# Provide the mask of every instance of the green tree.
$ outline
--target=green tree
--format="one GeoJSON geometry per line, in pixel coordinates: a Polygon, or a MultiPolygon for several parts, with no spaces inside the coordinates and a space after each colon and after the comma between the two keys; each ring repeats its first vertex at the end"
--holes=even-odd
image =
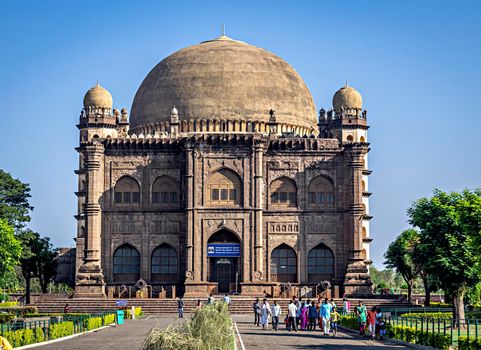
{"type": "Polygon", "coordinates": [[[58,262],[56,259],[57,254],[56,250],[54,250],[49,238],[47,237],[41,237],[38,246],[40,249],[39,251],[35,252],[37,261],[37,276],[39,280],[42,292],[47,294],[48,290],[48,286],[55,276],[57,272],[58,262]]]}
{"type": "Polygon", "coordinates": [[[14,232],[14,228],[4,219],[0,219],[0,279],[4,281],[14,274],[14,268],[18,263],[21,255],[22,249],[21,242],[15,237],[14,232]]]}
{"type": "Polygon", "coordinates": [[[30,193],[30,189],[29,185],[23,183],[17,179],[13,178],[9,173],[0,169],[0,219],[4,219],[17,230],[23,227],[26,222],[30,221],[29,212],[34,208],[30,206],[28,201],[31,196],[30,193]]]}
{"type": "Polygon", "coordinates": [[[390,244],[384,256],[386,260],[384,263],[388,268],[394,268],[402,276],[406,283],[408,288],[408,299],[411,301],[413,285],[417,274],[416,267],[412,258],[412,254],[417,237],[417,233],[414,229],[409,229],[404,231],[397,237],[395,241],[390,244]]]}
{"type": "Polygon", "coordinates": [[[57,270],[56,252],[53,250],[48,237],[42,237],[37,233],[30,230],[22,230],[18,235],[22,242],[24,247],[24,249],[20,263],[22,271],[22,274],[25,280],[26,302],[29,305],[31,297],[32,279],[37,277],[42,291],[43,293],[47,293],[49,284],[55,275],[57,270]]]}
{"type": "Polygon", "coordinates": [[[454,317],[458,320],[464,320],[464,296],[468,289],[473,287],[481,281],[481,255],[478,251],[481,247],[481,194],[480,190],[447,193],[436,189],[432,198],[422,198],[416,201],[407,211],[410,218],[410,223],[420,229],[420,243],[424,248],[426,253],[424,266],[427,273],[438,278],[441,287],[447,294],[452,296],[454,307],[454,317]]]}

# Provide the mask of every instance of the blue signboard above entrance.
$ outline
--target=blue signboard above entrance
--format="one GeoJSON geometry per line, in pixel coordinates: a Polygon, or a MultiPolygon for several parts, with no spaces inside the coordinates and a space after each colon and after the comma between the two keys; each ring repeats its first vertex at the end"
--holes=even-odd
{"type": "Polygon", "coordinates": [[[207,253],[208,257],[240,257],[240,244],[238,243],[215,243],[211,244],[208,244],[207,249],[207,253]]]}

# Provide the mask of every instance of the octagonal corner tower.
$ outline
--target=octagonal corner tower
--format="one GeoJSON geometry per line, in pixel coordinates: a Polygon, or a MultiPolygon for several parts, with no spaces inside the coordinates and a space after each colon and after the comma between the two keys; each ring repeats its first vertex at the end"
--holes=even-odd
{"type": "Polygon", "coordinates": [[[182,49],[169,56],[156,65],[143,81],[134,98],[130,118],[132,132],[163,131],[169,123],[171,111],[175,105],[177,109],[180,121],[197,127],[181,128],[181,131],[250,131],[241,126],[250,123],[258,123],[258,131],[262,131],[269,120],[269,110],[275,110],[277,123],[286,131],[296,131],[300,134],[316,132],[317,119],[315,106],[311,95],[303,80],[289,64],[277,56],[263,49],[223,36],[216,39],[182,49]],[[222,130],[210,129],[209,124],[214,126],[216,122],[224,122],[227,126],[222,130]]]}

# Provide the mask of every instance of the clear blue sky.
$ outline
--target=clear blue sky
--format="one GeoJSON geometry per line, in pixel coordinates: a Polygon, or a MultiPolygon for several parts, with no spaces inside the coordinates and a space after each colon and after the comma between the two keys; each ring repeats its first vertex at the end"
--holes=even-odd
{"type": "Polygon", "coordinates": [[[305,80],[314,97],[317,108],[330,107],[332,94],[347,81],[362,93],[371,127],[369,137],[371,143],[370,168],[374,171],[370,178],[372,225],[372,257],[378,267],[382,264],[382,256],[389,242],[407,226],[405,211],[414,199],[431,194],[433,188],[456,190],[481,186],[480,134],[481,130],[481,1],[237,1],[224,1],[2,1],[0,5],[0,131],[0,168],[31,184],[34,209],[31,225],[33,229],[51,237],[56,246],[73,246],[75,233],[76,181],[78,131],[76,127],[84,93],[98,80],[112,92],[115,107],[130,107],[136,90],[150,69],[167,55],[179,49],[218,36],[222,23],[226,23],[227,35],[274,52],[291,64],[305,80]]]}

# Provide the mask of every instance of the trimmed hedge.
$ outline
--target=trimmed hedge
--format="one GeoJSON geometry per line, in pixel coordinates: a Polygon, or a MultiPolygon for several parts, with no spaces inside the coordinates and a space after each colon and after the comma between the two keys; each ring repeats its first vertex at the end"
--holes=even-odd
{"type": "Polygon", "coordinates": [[[409,317],[424,318],[437,319],[450,319],[454,318],[452,312],[424,312],[426,313],[421,312],[417,313],[406,313],[399,316],[404,318],[409,317]]]}
{"type": "Polygon", "coordinates": [[[37,307],[33,306],[20,306],[6,307],[2,307],[0,303],[0,313],[7,313],[14,314],[19,317],[24,317],[25,314],[34,314],[38,313],[38,311],[37,307]]]}
{"type": "MultiPolygon", "coordinates": [[[[141,307],[134,307],[135,317],[137,318],[144,314],[143,313],[141,307]]],[[[125,319],[131,319],[132,317],[131,312],[131,308],[128,308],[124,310],[125,314],[125,319]]]]}
{"type": "Polygon", "coordinates": [[[115,314],[112,314],[104,316],[103,321],[103,325],[109,325],[115,322],[115,314]]]}
{"type": "Polygon", "coordinates": [[[459,337],[458,340],[458,349],[461,350],[480,350],[481,348],[481,339],[478,339],[470,337],[469,342],[467,337],[459,337]]]}
{"type": "Polygon", "coordinates": [[[341,316],[340,321],[340,325],[344,327],[352,329],[359,330],[359,324],[358,320],[356,316],[341,316]]]}
{"type": "Polygon", "coordinates": [[[0,302],[0,307],[2,308],[6,308],[19,306],[19,303],[15,301],[9,301],[1,303],[0,302]]]}
{"type": "Polygon", "coordinates": [[[94,318],[89,318],[85,320],[85,322],[86,330],[89,331],[98,328],[102,327],[102,317],[92,317],[94,318]]]}
{"type": "Polygon", "coordinates": [[[4,333],[4,337],[8,340],[13,347],[18,347],[22,346],[36,343],[44,341],[44,332],[43,328],[37,328],[33,329],[22,329],[14,331],[9,331],[4,333]]]}
{"type": "Polygon", "coordinates": [[[14,314],[0,314],[0,323],[6,323],[11,321],[16,318],[16,315],[14,314]]]}
{"type": "MultiPolygon", "coordinates": [[[[446,319],[453,319],[453,313],[451,312],[428,312],[424,313],[420,312],[415,312],[417,313],[410,313],[402,314],[400,317],[406,318],[407,317],[428,318],[438,320],[438,319],[442,320],[446,319]]],[[[481,312],[466,312],[465,315],[466,319],[472,320],[477,319],[481,319],[481,312]]]]}
{"type": "Polygon", "coordinates": [[[55,324],[50,325],[49,332],[49,339],[54,340],[52,339],[56,339],[74,334],[74,323],[70,321],[66,321],[68,322],[62,322],[55,324]]]}
{"type": "Polygon", "coordinates": [[[387,325],[387,331],[388,337],[408,342],[409,343],[424,345],[433,347],[439,349],[444,350],[448,350],[451,344],[451,340],[450,335],[445,335],[441,333],[426,333],[411,327],[401,326],[397,326],[387,325]]]}

